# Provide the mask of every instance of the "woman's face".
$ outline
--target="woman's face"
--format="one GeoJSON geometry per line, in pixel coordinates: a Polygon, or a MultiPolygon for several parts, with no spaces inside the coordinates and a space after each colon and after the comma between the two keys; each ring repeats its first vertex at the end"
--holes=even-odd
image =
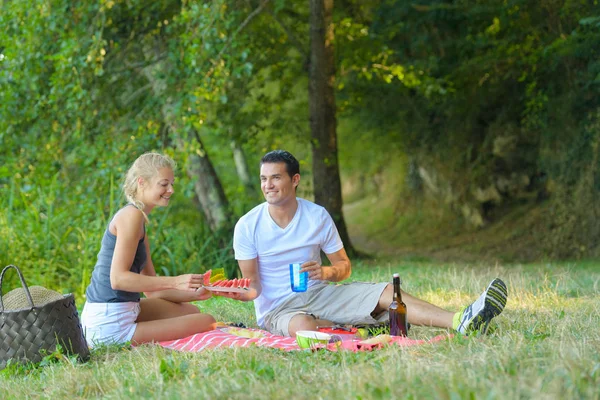
{"type": "Polygon", "coordinates": [[[143,181],[141,191],[142,194],[141,199],[147,207],[168,206],[170,198],[174,192],[174,174],[171,168],[166,167],[158,170],[157,175],[150,181],[143,181]]]}

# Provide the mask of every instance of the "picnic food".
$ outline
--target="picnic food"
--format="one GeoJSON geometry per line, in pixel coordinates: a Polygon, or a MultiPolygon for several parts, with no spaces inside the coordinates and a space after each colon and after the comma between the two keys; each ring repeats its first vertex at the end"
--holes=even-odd
{"type": "Polygon", "coordinates": [[[233,327],[229,327],[225,329],[222,331],[238,336],[248,338],[260,338],[265,337],[263,331],[244,328],[233,327]]]}
{"type": "Polygon", "coordinates": [[[243,292],[247,291],[250,285],[250,278],[243,278],[225,279],[223,268],[220,268],[215,270],[213,275],[213,270],[206,271],[203,275],[203,287],[214,292],[228,292],[227,288],[231,288],[230,292],[243,292]]]}
{"type": "Polygon", "coordinates": [[[388,343],[392,341],[392,335],[382,334],[375,337],[359,342],[359,344],[364,345],[375,345],[384,344],[388,343]]]}
{"type": "Polygon", "coordinates": [[[225,279],[217,281],[212,283],[212,285],[207,285],[205,286],[220,287],[243,288],[248,288],[250,285],[250,279],[248,278],[235,278],[233,279],[225,279]]]}
{"type": "Polygon", "coordinates": [[[203,284],[206,286],[210,285],[210,279],[212,271],[213,270],[208,270],[208,271],[204,273],[203,280],[203,284]]]}
{"type": "Polygon", "coordinates": [[[206,286],[210,286],[215,282],[226,279],[225,278],[224,272],[223,268],[218,268],[214,270],[214,274],[212,269],[210,269],[203,274],[203,285],[206,286]]]}

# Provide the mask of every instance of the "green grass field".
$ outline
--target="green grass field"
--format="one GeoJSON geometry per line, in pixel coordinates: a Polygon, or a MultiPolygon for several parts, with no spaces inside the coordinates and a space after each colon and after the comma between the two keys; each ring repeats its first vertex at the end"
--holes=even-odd
{"type": "MultiPolygon", "coordinates": [[[[106,348],[94,351],[88,363],[78,363],[67,359],[30,371],[8,368],[0,373],[0,397],[13,399],[34,398],[152,398],[285,399],[298,398],[349,399],[407,398],[462,399],[507,399],[528,398],[559,399],[600,398],[600,264],[591,262],[519,265],[470,265],[415,263],[375,260],[355,265],[352,280],[387,281],[393,272],[400,272],[406,290],[444,308],[455,310],[475,299],[493,277],[501,276],[509,287],[509,299],[505,312],[495,319],[487,336],[466,338],[455,336],[447,341],[410,348],[391,347],[367,353],[298,351],[292,352],[260,348],[220,349],[194,353],[180,353],[149,345],[133,348],[106,348]]],[[[241,322],[255,327],[253,305],[215,297],[198,305],[222,321],[241,322]]],[[[412,327],[411,337],[428,339],[447,331],[423,327],[412,327]]]]}

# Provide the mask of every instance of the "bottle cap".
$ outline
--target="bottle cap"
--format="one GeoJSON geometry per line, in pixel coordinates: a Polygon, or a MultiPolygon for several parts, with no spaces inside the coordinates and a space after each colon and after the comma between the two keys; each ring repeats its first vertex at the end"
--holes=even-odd
{"type": "Polygon", "coordinates": [[[399,274],[398,273],[394,273],[393,276],[394,278],[399,277],[399,274]]]}

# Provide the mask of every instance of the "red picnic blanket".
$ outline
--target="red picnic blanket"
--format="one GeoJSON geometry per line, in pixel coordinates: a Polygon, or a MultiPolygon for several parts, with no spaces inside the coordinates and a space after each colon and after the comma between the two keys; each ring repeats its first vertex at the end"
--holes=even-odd
{"type": "MultiPolygon", "coordinates": [[[[235,328],[220,328],[215,330],[192,335],[188,337],[176,340],[159,342],[159,345],[171,349],[180,351],[197,352],[207,349],[234,347],[248,347],[252,346],[276,348],[287,351],[302,350],[296,342],[295,338],[289,337],[277,336],[263,330],[253,329],[245,329],[241,332],[235,328]],[[248,336],[259,336],[257,337],[250,337],[238,336],[241,334],[248,336]],[[237,333],[235,334],[230,333],[229,329],[237,333]]],[[[346,350],[355,351],[367,351],[383,347],[383,345],[379,344],[372,345],[362,343],[361,339],[355,339],[334,343],[329,343],[325,348],[331,351],[346,350]]],[[[438,342],[452,336],[445,335],[439,335],[429,340],[417,340],[404,337],[392,337],[391,341],[387,345],[396,345],[406,347],[438,342]]]]}

